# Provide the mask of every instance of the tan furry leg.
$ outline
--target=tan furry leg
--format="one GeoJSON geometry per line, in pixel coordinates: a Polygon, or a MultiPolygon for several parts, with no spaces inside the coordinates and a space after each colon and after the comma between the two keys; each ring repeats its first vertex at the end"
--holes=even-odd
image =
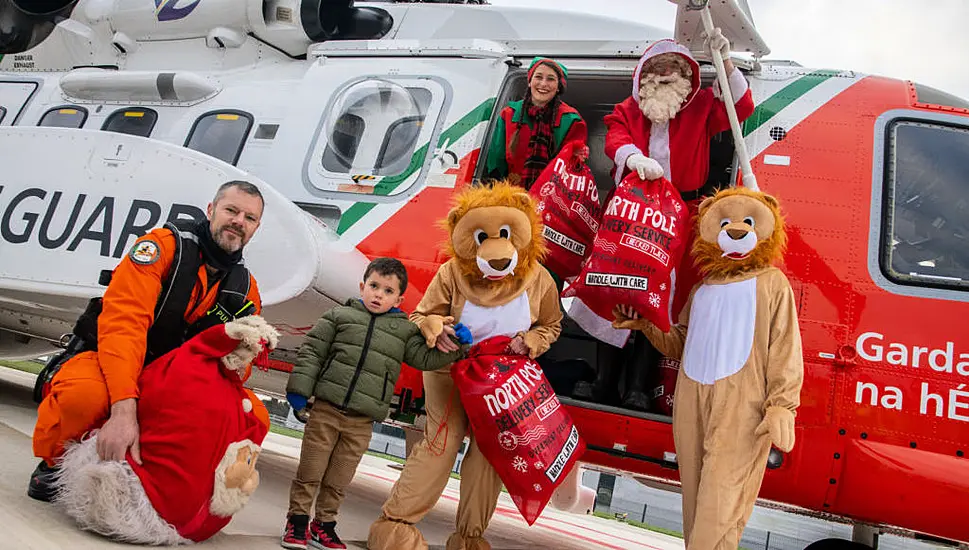
{"type": "Polygon", "coordinates": [[[463,537],[458,533],[453,533],[448,539],[446,545],[446,550],[491,550],[491,545],[482,537],[463,537]]]}
{"type": "Polygon", "coordinates": [[[412,524],[391,520],[382,516],[370,526],[367,546],[369,550],[428,550],[428,544],[419,530],[412,524]]]}

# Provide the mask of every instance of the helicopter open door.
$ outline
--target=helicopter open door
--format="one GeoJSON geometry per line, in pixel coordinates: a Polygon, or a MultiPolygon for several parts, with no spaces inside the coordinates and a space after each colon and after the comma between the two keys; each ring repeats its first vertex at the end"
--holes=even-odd
{"type": "MultiPolygon", "coordinates": [[[[708,3],[714,25],[721,28],[724,35],[730,42],[732,51],[749,53],[758,58],[768,55],[770,50],[754,23],[746,0],[720,0],[708,3]]],[[[704,29],[699,10],[693,8],[702,7],[706,0],[670,0],[678,5],[675,28],[675,39],[689,48],[698,59],[709,60],[709,55],[704,51],[702,34],[704,29]]]]}

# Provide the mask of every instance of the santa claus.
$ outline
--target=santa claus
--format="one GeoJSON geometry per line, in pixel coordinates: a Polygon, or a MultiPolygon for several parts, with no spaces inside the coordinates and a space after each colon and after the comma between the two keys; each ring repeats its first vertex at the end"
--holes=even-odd
{"type": "MultiPolygon", "coordinates": [[[[614,162],[613,176],[617,185],[633,170],[643,179],[666,178],[679,190],[689,209],[690,219],[694,217],[701,198],[701,191],[708,179],[711,137],[730,128],[726,107],[722,101],[718,82],[711,88],[701,88],[699,66],[688,48],[667,39],[652,43],[643,54],[633,76],[632,95],[619,104],[604,119],[607,129],[605,152],[614,162]]],[[[754,112],[754,104],[746,79],[729,59],[730,44],[717,27],[705,40],[704,46],[711,56],[716,50],[722,54],[738,119],[742,122],[754,112]]],[[[576,299],[568,314],[591,335],[617,347],[624,347],[630,333],[611,328],[611,319],[601,318],[576,299]]],[[[676,272],[672,317],[676,319],[692,287],[700,278],[691,256],[685,255],[676,272]]],[[[692,242],[692,223],[691,234],[684,237],[687,242],[692,242]]]]}
{"type": "Polygon", "coordinates": [[[97,451],[97,433],[69,447],[60,461],[56,500],[83,528],[125,542],[154,545],[170,545],[204,541],[221,530],[246,503],[258,485],[259,477],[255,465],[270,423],[267,409],[252,391],[243,387],[243,379],[257,355],[267,348],[274,349],[279,334],[259,316],[250,316],[205,330],[175,350],[155,360],[144,369],[139,381],[140,395],[138,411],[140,460],[128,453],[124,461],[100,460],[97,451]]]}

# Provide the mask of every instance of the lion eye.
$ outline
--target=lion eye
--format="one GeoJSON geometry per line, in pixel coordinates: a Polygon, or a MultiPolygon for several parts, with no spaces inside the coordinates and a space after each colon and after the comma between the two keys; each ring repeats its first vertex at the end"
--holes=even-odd
{"type": "Polygon", "coordinates": [[[478,245],[483,244],[488,237],[487,233],[481,229],[477,229],[474,233],[474,238],[478,245]]]}
{"type": "Polygon", "coordinates": [[[511,235],[511,229],[509,225],[502,225],[499,231],[499,237],[505,239],[510,239],[511,235]]]}
{"type": "Polygon", "coordinates": [[[723,218],[720,223],[720,227],[723,228],[727,226],[730,222],[731,220],[728,218],[723,218]]]}
{"type": "Polygon", "coordinates": [[[755,219],[749,216],[745,217],[743,221],[752,228],[755,226],[755,219]]]}

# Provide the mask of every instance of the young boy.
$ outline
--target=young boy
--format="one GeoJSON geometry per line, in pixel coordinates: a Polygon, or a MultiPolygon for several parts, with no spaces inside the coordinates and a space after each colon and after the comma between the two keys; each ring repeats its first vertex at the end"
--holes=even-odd
{"type": "Polygon", "coordinates": [[[297,474],[291,486],[289,513],[281,546],[293,549],[306,549],[307,543],[320,548],[346,548],[335,532],[337,511],[371,438],[373,422],[386,418],[402,361],[421,370],[437,370],[461,358],[466,348],[446,354],[428,347],[419,330],[399,308],[407,283],[407,273],[402,263],[393,258],[378,258],[369,263],[360,286],[361,298],[349,300],[346,305],[328,311],[308,334],[301,347],[287,386],[287,397],[295,412],[304,409],[310,396],[317,397],[306,424],[297,474]],[[309,523],[310,511],[318,489],[315,519],[309,523]]]}

